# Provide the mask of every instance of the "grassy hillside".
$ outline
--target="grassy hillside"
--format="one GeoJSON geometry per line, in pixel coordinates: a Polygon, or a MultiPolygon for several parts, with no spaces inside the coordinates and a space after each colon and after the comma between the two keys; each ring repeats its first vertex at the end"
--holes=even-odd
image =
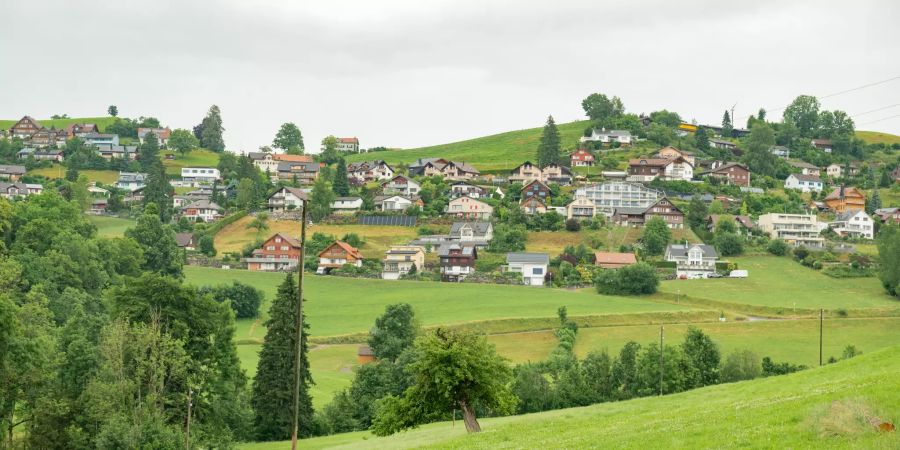
{"type": "MultiPolygon", "coordinates": [[[[89,123],[96,124],[99,128],[101,132],[105,130],[106,126],[113,123],[116,118],[114,117],[85,117],[83,118],[53,119],[36,119],[40,124],[48,128],[54,127],[58,129],[64,128],[68,125],[74,123],[89,123]]],[[[0,120],[0,129],[8,129],[21,119],[20,118],[14,119],[0,120]]]]}
{"type": "Polygon", "coordinates": [[[89,221],[97,227],[99,236],[102,237],[109,238],[122,237],[126,229],[133,227],[136,221],[114,217],[100,216],[92,216],[88,216],[89,221]]]}
{"type": "Polygon", "coordinates": [[[160,152],[162,155],[166,153],[174,153],[175,159],[169,160],[164,158],[163,164],[166,169],[167,175],[181,177],[181,169],[185,167],[210,167],[217,168],[219,160],[219,154],[210,150],[202,149],[196,149],[183,156],[179,153],[172,150],[164,150],[160,152]]]}
{"type": "MultiPolygon", "coordinates": [[[[491,170],[510,169],[527,160],[534,160],[542,127],[528,129],[508,132],[463,141],[420,148],[393,150],[382,152],[355,155],[348,157],[349,162],[376,159],[382,159],[390,163],[408,163],[420,158],[441,157],[472,164],[480,170],[491,170]]],[[[569,123],[558,124],[563,150],[568,151],[574,149],[585,128],[589,126],[589,121],[578,121],[569,123]]]]}
{"type": "Polygon", "coordinates": [[[869,144],[882,143],[890,145],[891,144],[896,144],[900,143],[900,136],[887,133],[871,131],[856,131],[855,133],[857,137],[869,144]]]}
{"type": "MultiPolygon", "coordinates": [[[[715,386],[663,397],[654,397],[518,416],[480,420],[484,432],[468,436],[460,423],[437,423],[385,438],[377,438],[366,432],[350,433],[306,440],[303,447],[309,449],[338,447],[391,449],[408,448],[594,448],[612,445],[616,448],[885,448],[900,448],[900,433],[879,433],[870,423],[890,422],[896,424],[900,421],[900,384],[895,380],[900,367],[900,347],[894,347],[835,364],[790,375],[715,386]]],[[[289,449],[289,442],[247,444],[240,447],[245,450],[289,449]]]]}

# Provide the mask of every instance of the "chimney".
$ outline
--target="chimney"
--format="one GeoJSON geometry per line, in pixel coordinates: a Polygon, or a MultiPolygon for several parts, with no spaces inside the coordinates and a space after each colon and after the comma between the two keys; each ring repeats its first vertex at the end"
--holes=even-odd
{"type": "Polygon", "coordinates": [[[845,190],[843,182],[840,186],[839,196],[842,201],[845,197],[845,190]]]}

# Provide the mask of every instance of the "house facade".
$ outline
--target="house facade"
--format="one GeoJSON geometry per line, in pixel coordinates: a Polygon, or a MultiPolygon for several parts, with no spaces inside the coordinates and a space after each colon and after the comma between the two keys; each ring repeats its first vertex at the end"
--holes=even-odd
{"type": "Polygon", "coordinates": [[[660,217],[664,220],[669,228],[676,229],[684,229],[684,214],[679,208],[670,202],[667,198],[663,197],[648,207],[644,208],[622,207],[616,208],[612,218],[612,222],[620,226],[637,227],[643,227],[648,220],[655,216],[660,217]]]}
{"type": "Polygon", "coordinates": [[[360,146],[358,138],[354,137],[345,138],[337,138],[337,150],[341,152],[358,153],[360,152],[360,146]]]}
{"type": "Polygon", "coordinates": [[[442,158],[421,158],[412,163],[408,167],[408,172],[410,176],[440,176],[449,180],[465,180],[472,179],[480,175],[480,172],[472,166],[463,162],[450,161],[442,158]]]}
{"type": "Polygon", "coordinates": [[[676,157],[671,159],[665,158],[645,158],[633,159],[629,161],[628,176],[627,181],[644,182],[649,182],[658,178],[665,180],[681,180],[688,181],[693,178],[693,165],[685,159],[681,157],[676,157]]]}
{"type": "Polygon", "coordinates": [[[181,212],[182,217],[185,217],[192,221],[212,222],[221,218],[224,208],[209,200],[199,200],[182,207],[181,212]]]}
{"type": "Polygon", "coordinates": [[[458,218],[472,220],[489,220],[493,214],[493,206],[479,200],[468,197],[459,197],[449,201],[446,211],[448,215],[458,218]]]}
{"type": "Polygon", "coordinates": [[[138,128],[137,133],[139,141],[142,145],[144,143],[147,135],[151,133],[155,134],[161,146],[166,146],[170,137],[171,133],[171,129],[167,127],[165,128],[138,128]]]}
{"type": "Polygon", "coordinates": [[[786,159],[790,157],[790,149],[786,147],[782,146],[773,146],[768,150],[774,155],[779,158],[786,159]]]}
{"type": "Polygon", "coordinates": [[[470,244],[481,247],[487,246],[493,237],[493,228],[491,222],[485,221],[477,221],[473,222],[454,222],[451,227],[448,238],[466,244],[470,244]]]}
{"type": "Polygon", "coordinates": [[[397,175],[381,185],[385,194],[397,194],[407,196],[415,196],[419,194],[420,184],[408,177],[401,175],[397,175]]]}
{"type": "Polygon", "coordinates": [[[27,139],[44,127],[41,124],[31,117],[26,115],[13,125],[9,130],[9,136],[14,138],[27,139]]]}
{"type": "Polygon", "coordinates": [[[716,250],[713,246],[702,244],[672,244],[667,247],[664,260],[676,263],[676,277],[685,279],[707,278],[712,274],[716,273],[716,264],[718,257],[716,250]]]}
{"type": "Polygon", "coordinates": [[[356,196],[352,196],[348,197],[336,197],[331,206],[332,211],[337,214],[352,214],[360,210],[363,204],[363,198],[356,196]]]}
{"type": "Polygon", "coordinates": [[[866,200],[866,196],[862,191],[855,187],[846,187],[841,185],[826,196],[824,202],[828,208],[837,213],[842,213],[848,211],[865,209],[866,200]]]}
{"type": "Polygon", "coordinates": [[[799,190],[803,192],[811,192],[813,191],[818,192],[822,190],[824,185],[823,181],[816,175],[790,174],[786,179],[784,185],[784,189],[790,189],[799,190]]]}
{"type": "Polygon", "coordinates": [[[120,189],[133,191],[133,190],[141,188],[145,186],[147,177],[147,174],[143,173],[119,172],[116,187],[120,189]]]}
{"type": "Polygon", "coordinates": [[[318,177],[322,166],[320,163],[310,162],[280,161],[277,166],[277,170],[274,177],[275,181],[282,181],[293,182],[295,179],[298,184],[313,184],[318,177]]]}
{"type": "Polygon", "coordinates": [[[298,265],[300,259],[301,247],[300,241],[282,233],[276,233],[264,242],[260,248],[253,251],[252,256],[244,259],[247,265],[248,270],[253,271],[283,271],[294,270],[298,265]]]}
{"type": "Polygon", "coordinates": [[[63,151],[58,149],[46,149],[24,148],[17,153],[17,159],[25,159],[32,158],[38,161],[47,160],[53,162],[62,162],[64,159],[63,151]]]}
{"type": "Polygon", "coordinates": [[[750,186],[750,172],[746,165],[739,163],[727,163],[717,167],[705,173],[707,176],[720,178],[728,184],[740,186],[750,186]]]}
{"type": "Polygon", "coordinates": [[[348,264],[357,267],[362,267],[362,263],[363,257],[359,250],[342,241],[336,241],[319,253],[319,264],[317,269],[317,273],[322,274],[328,273],[330,270],[341,267],[348,264]]]}
{"type": "Polygon", "coordinates": [[[674,160],[679,158],[683,159],[687,162],[692,166],[696,165],[695,155],[691,152],[685,151],[672,146],[667,146],[657,151],[657,157],[665,159],[674,160]]]}
{"type": "Polygon", "coordinates": [[[280,162],[303,163],[313,163],[314,161],[311,155],[294,155],[258,152],[251,152],[247,155],[261,171],[275,177],[278,172],[278,166],[280,162]]]}
{"type": "Polygon", "coordinates": [[[546,213],[548,209],[545,200],[540,197],[533,196],[531,197],[527,197],[522,199],[520,205],[526,215],[542,214],[546,213]]]}
{"type": "Polygon", "coordinates": [[[872,218],[862,209],[856,210],[847,210],[837,214],[833,222],[829,223],[829,227],[839,235],[853,238],[874,239],[874,224],[872,218]]]}
{"type": "Polygon", "coordinates": [[[119,136],[116,134],[89,133],[82,136],[84,142],[90,145],[98,146],[105,145],[111,145],[116,146],[120,145],[119,136]]]}
{"type": "Polygon", "coordinates": [[[182,181],[189,183],[202,183],[211,184],[221,179],[220,171],[216,168],[206,167],[186,167],[181,169],[181,173],[182,181]]]}
{"type": "Polygon", "coordinates": [[[607,252],[595,252],[595,265],[605,269],[617,269],[631,265],[636,264],[637,260],[635,254],[631,253],[607,252]]]}
{"type": "Polygon", "coordinates": [[[588,167],[593,166],[595,162],[595,158],[593,154],[589,151],[583,148],[577,150],[570,155],[570,163],[571,167],[588,167]]]}
{"type": "Polygon", "coordinates": [[[488,196],[487,191],[482,187],[463,181],[452,182],[450,186],[450,196],[455,198],[456,197],[465,196],[477,199],[488,196]]]}
{"type": "Polygon", "coordinates": [[[566,207],[566,215],[567,219],[574,219],[578,220],[591,219],[598,214],[598,209],[595,203],[591,200],[584,196],[576,196],[566,207]]]}
{"type": "Polygon", "coordinates": [[[447,282],[457,282],[462,281],[471,274],[475,272],[477,256],[477,250],[475,245],[455,242],[440,245],[438,252],[439,261],[441,276],[441,280],[447,282]]]}
{"type": "Polygon", "coordinates": [[[534,180],[524,186],[521,191],[521,199],[523,200],[533,197],[539,198],[546,203],[549,201],[552,191],[547,185],[540,181],[534,180]]]}
{"type": "Polygon", "coordinates": [[[824,223],[820,225],[815,215],[776,213],[769,213],[758,216],[757,224],[760,229],[774,239],[781,239],[790,244],[798,246],[802,245],[810,247],[822,247],[824,244],[824,238],[820,237],[820,232],[825,228],[824,223]]]}
{"type": "Polygon", "coordinates": [[[521,274],[523,284],[527,286],[543,286],[548,269],[549,261],[549,255],[545,253],[530,253],[519,252],[515,253],[507,253],[505,272],[511,272],[521,274]]]}
{"type": "Polygon", "coordinates": [[[817,149],[821,150],[826,153],[831,153],[833,146],[832,141],[827,139],[812,139],[811,144],[817,149]]]}
{"type": "Polygon", "coordinates": [[[414,268],[417,270],[422,270],[424,266],[425,256],[425,249],[420,246],[400,245],[402,246],[392,246],[386,251],[383,266],[382,278],[388,280],[397,280],[402,276],[406,275],[414,268]]]}
{"type": "Polygon", "coordinates": [[[800,170],[799,174],[806,175],[821,176],[821,172],[820,168],[812,164],[808,163],[804,161],[791,161],[787,163],[792,167],[800,170]]]}
{"type": "Polygon", "coordinates": [[[385,196],[377,196],[374,198],[375,210],[385,212],[402,212],[415,205],[421,206],[425,205],[418,197],[407,197],[399,195],[387,195],[385,196]]]}
{"type": "Polygon", "coordinates": [[[553,163],[541,168],[537,165],[527,161],[512,170],[508,179],[510,183],[517,183],[527,184],[533,181],[539,181],[545,183],[570,184],[572,180],[572,175],[571,170],[566,167],[553,163]]]}
{"type": "Polygon", "coordinates": [[[303,201],[308,199],[308,194],[301,189],[290,187],[283,187],[270,195],[267,200],[268,210],[271,213],[282,213],[295,210],[300,211],[303,201]]]}
{"type": "Polygon", "coordinates": [[[395,173],[394,169],[383,160],[376,160],[374,161],[367,161],[352,163],[347,166],[348,178],[353,178],[360,182],[381,181],[393,179],[395,173]]]}
{"type": "Polygon", "coordinates": [[[585,186],[576,190],[574,198],[583,197],[593,202],[597,209],[597,213],[611,217],[615,208],[623,207],[638,208],[647,208],[663,196],[662,192],[637,183],[622,181],[611,181],[603,183],[585,186]]]}
{"type": "Polygon", "coordinates": [[[621,145],[630,145],[632,142],[632,136],[630,130],[606,130],[604,127],[599,130],[593,128],[590,136],[583,136],[580,138],[580,142],[598,142],[607,144],[615,142],[621,145]]]}

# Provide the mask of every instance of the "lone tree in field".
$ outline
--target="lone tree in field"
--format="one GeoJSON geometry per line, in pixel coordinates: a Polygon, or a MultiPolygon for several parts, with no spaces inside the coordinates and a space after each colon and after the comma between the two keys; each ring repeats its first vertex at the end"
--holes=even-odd
{"type": "Polygon", "coordinates": [[[475,411],[476,407],[489,410],[497,415],[513,413],[516,400],[510,389],[512,373],[505,360],[496,353],[496,349],[481,336],[439,328],[416,340],[416,359],[407,369],[414,381],[412,386],[405,391],[403,397],[387,397],[379,402],[379,412],[373,424],[373,432],[378,435],[388,435],[417,425],[431,419],[437,419],[460,408],[467,432],[481,432],[475,411]]]}
{"type": "MultiPolygon", "coordinates": [[[[296,282],[292,273],[288,273],[284,281],[281,285],[269,311],[269,318],[265,324],[267,330],[260,354],[256,375],[253,383],[251,403],[254,410],[254,428],[258,439],[267,441],[288,439],[291,435],[293,422],[293,370],[296,359],[296,341],[295,337],[298,295],[296,282]]],[[[299,437],[309,437],[313,431],[313,411],[309,388],[313,381],[309,370],[308,351],[308,326],[304,320],[301,347],[300,370],[301,375],[300,398],[299,437]]]]}
{"type": "Polygon", "coordinates": [[[191,131],[184,129],[176,129],[171,132],[168,142],[168,147],[172,148],[179,152],[183,157],[189,152],[200,145],[199,140],[195,137],[191,131]]]}
{"type": "Polygon", "coordinates": [[[547,122],[544,126],[537,151],[537,160],[539,167],[543,168],[551,164],[558,162],[560,155],[560,138],[558,130],[552,116],[548,116],[547,122]]]}
{"type": "Polygon", "coordinates": [[[406,303],[387,305],[383,315],[376,319],[375,325],[370,332],[368,343],[378,360],[385,361],[395,361],[403,351],[412,346],[419,330],[412,307],[406,303]]]}
{"type": "Polygon", "coordinates": [[[107,111],[109,115],[113,117],[117,117],[118,115],[118,109],[116,105],[110,105],[107,111]]]}

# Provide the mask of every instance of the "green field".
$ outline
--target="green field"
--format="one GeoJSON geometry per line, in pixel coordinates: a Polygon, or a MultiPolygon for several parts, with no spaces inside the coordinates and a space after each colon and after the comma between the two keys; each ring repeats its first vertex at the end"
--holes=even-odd
{"type": "MultiPolygon", "coordinates": [[[[527,160],[534,160],[542,127],[508,132],[451,143],[426,147],[351,155],[346,160],[350,162],[379,159],[392,163],[409,163],[421,158],[433,158],[440,157],[468,163],[481,170],[491,170],[512,169],[527,160]]],[[[584,131],[589,125],[589,120],[558,124],[563,152],[567,153],[575,148],[584,131]]]]}
{"type": "MultiPolygon", "coordinates": [[[[365,431],[304,440],[303,448],[311,449],[335,447],[392,449],[421,447],[462,449],[509,448],[734,448],[900,448],[900,433],[878,433],[869,422],[897,424],[900,419],[900,384],[895,376],[900,370],[900,347],[893,347],[835,364],[789,375],[714,386],[662,397],[653,397],[524,415],[480,420],[484,432],[467,436],[463,424],[446,422],[433,424],[385,438],[378,438],[365,431]]],[[[245,450],[287,449],[289,442],[247,444],[240,447],[245,450]]]]}
{"type": "Polygon", "coordinates": [[[176,159],[163,159],[163,164],[166,169],[167,175],[181,177],[181,169],[185,167],[218,167],[219,158],[219,154],[205,149],[195,149],[183,156],[178,152],[171,150],[160,151],[162,158],[165,153],[172,153],[176,159]]]}
{"type": "MultiPolygon", "coordinates": [[[[118,178],[118,172],[110,170],[92,170],[87,169],[83,170],[79,170],[79,175],[85,175],[89,182],[97,182],[108,185],[115,184],[118,178]]],[[[62,165],[56,164],[50,167],[39,168],[29,171],[27,175],[36,175],[43,176],[50,179],[65,178],[66,167],[62,165]]]]}
{"type": "Polygon", "coordinates": [[[114,217],[89,215],[88,217],[89,221],[97,227],[99,237],[111,238],[120,237],[124,235],[125,230],[131,227],[136,223],[132,220],[114,217]]]}
{"type": "MultiPolygon", "coordinates": [[[[75,123],[81,124],[88,123],[97,125],[101,132],[105,131],[106,126],[115,122],[116,117],[87,117],[83,118],[55,119],[36,119],[44,127],[50,128],[52,127],[58,129],[64,128],[69,125],[75,123]]],[[[21,119],[8,119],[6,120],[0,120],[0,129],[8,129],[21,119]]]]}
{"type": "MultiPolygon", "coordinates": [[[[545,231],[539,232],[532,231],[528,233],[526,244],[526,251],[549,253],[552,257],[560,254],[566,246],[583,244],[591,248],[591,241],[596,239],[600,244],[597,251],[617,251],[621,245],[635,243],[641,236],[643,229],[637,228],[614,226],[595,231],[584,228],[578,232],[549,232],[545,231]]],[[[686,239],[690,242],[700,242],[699,238],[689,229],[676,229],[672,231],[673,240],[686,239]]]]}
{"type": "Polygon", "coordinates": [[[900,136],[888,133],[869,131],[855,131],[856,136],[869,144],[883,143],[886,144],[895,144],[900,143],[900,136]]]}

